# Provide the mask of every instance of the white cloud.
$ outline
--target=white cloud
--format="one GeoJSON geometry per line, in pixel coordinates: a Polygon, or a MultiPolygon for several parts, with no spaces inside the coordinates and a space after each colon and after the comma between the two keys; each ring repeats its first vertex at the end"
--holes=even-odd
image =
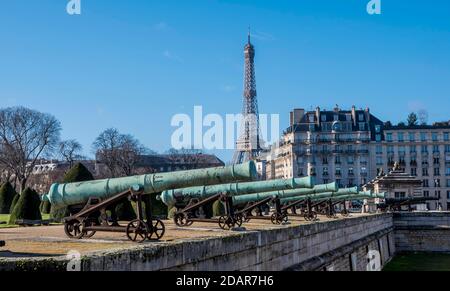
{"type": "Polygon", "coordinates": [[[236,87],[231,85],[224,85],[223,87],[222,85],[222,90],[228,93],[235,91],[236,87]]]}
{"type": "Polygon", "coordinates": [[[154,30],[159,31],[166,31],[170,29],[170,26],[165,22],[160,22],[156,24],[153,27],[154,30]]]}
{"type": "Polygon", "coordinates": [[[163,56],[168,59],[171,60],[179,62],[183,62],[183,59],[177,55],[175,54],[174,54],[168,50],[166,50],[163,52],[163,56]]]}

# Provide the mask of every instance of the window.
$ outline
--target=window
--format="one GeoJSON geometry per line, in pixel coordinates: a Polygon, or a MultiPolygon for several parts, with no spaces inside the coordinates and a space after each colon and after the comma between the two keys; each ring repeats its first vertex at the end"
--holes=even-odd
{"type": "Polygon", "coordinates": [[[427,134],[423,132],[419,135],[421,136],[421,141],[424,141],[422,142],[427,141],[427,134]]]}
{"type": "Polygon", "coordinates": [[[336,182],[339,188],[342,188],[342,180],[341,179],[337,179],[336,182]]]}
{"type": "Polygon", "coordinates": [[[375,138],[376,140],[376,142],[381,142],[382,140],[382,139],[380,134],[376,134],[375,138]]]}
{"type": "Polygon", "coordinates": [[[348,171],[349,176],[350,175],[354,175],[354,168],[352,167],[350,167],[348,171]]]}
{"type": "Polygon", "coordinates": [[[383,161],[382,157],[378,156],[376,159],[377,163],[378,166],[383,165],[383,161]]]}
{"type": "Polygon", "coordinates": [[[399,155],[403,155],[404,157],[406,150],[405,146],[400,146],[399,149],[399,155]]]}
{"type": "Polygon", "coordinates": [[[327,116],[324,114],[321,115],[321,120],[322,122],[326,122],[327,120],[327,116]]]}
{"type": "Polygon", "coordinates": [[[440,163],[440,158],[433,158],[434,165],[439,165],[440,163]]]}
{"type": "Polygon", "coordinates": [[[446,145],[445,147],[445,151],[446,153],[450,153],[450,145],[446,145]]]}
{"type": "Polygon", "coordinates": [[[359,121],[364,121],[364,114],[359,114],[359,121]]]}
{"type": "Polygon", "coordinates": [[[434,168],[434,176],[440,176],[440,168],[434,168]]]}
{"type": "Polygon", "coordinates": [[[398,141],[400,142],[404,142],[404,133],[398,133],[398,141]]]}
{"type": "Polygon", "coordinates": [[[411,176],[417,176],[417,168],[411,168],[411,176]]]}
{"type": "Polygon", "coordinates": [[[436,192],[435,190],[435,197],[439,198],[440,200],[441,196],[441,191],[437,190],[436,192]]]}
{"type": "Polygon", "coordinates": [[[441,180],[440,179],[436,179],[435,181],[434,179],[434,187],[436,188],[440,188],[441,186],[441,180]]]}
{"type": "Polygon", "coordinates": [[[414,146],[410,146],[410,153],[416,153],[417,152],[417,148],[414,144],[414,146]]]}
{"type": "Polygon", "coordinates": [[[395,198],[397,199],[406,198],[406,193],[404,192],[395,192],[395,198]]]}
{"type": "Polygon", "coordinates": [[[348,151],[351,152],[353,151],[353,145],[348,145],[348,151]]]}
{"type": "Polygon", "coordinates": [[[450,179],[447,179],[446,182],[446,187],[450,187],[450,179]]]}
{"type": "Polygon", "coordinates": [[[383,151],[382,146],[376,146],[376,154],[383,154],[383,151]]]}
{"type": "MultiPolygon", "coordinates": [[[[424,188],[428,188],[429,186],[429,180],[425,179],[424,181],[423,179],[423,186],[424,188]]],[[[428,197],[427,195],[426,197],[428,197]]]]}
{"type": "Polygon", "coordinates": [[[429,191],[424,191],[424,197],[429,197],[430,195],[429,196],[429,191]]]}
{"type": "Polygon", "coordinates": [[[450,176],[450,167],[447,167],[446,170],[446,176],[450,176]]]}
{"type": "Polygon", "coordinates": [[[428,168],[423,168],[422,171],[422,176],[428,176],[429,175],[428,170],[428,168]]]}
{"type": "Polygon", "coordinates": [[[335,161],[336,164],[341,164],[341,157],[340,156],[336,156],[335,161]]]}
{"type": "Polygon", "coordinates": [[[366,129],[365,123],[359,123],[359,131],[365,131],[366,129]]]}
{"type": "Polygon", "coordinates": [[[375,127],[375,131],[376,133],[380,133],[381,131],[381,126],[380,125],[376,125],[375,127]]]}
{"type": "Polygon", "coordinates": [[[348,160],[347,158],[348,162],[348,164],[354,164],[354,157],[352,156],[348,156],[348,160]]]}
{"type": "Polygon", "coordinates": [[[433,145],[433,153],[439,153],[440,152],[439,145],[433,145]]]}
{"type": "Polygon", "coordinates": [[[393,141],[392,134],[393,133],[387,133],[386,135],[386,139],[388,142],[392,142],[393,141]]]}
{"type": "Polygon", "coordinates": [[[394,152],[394,147],[392,146],[388,146],[387,152],[389,153],[387,154],[393,154],[394,152]]]}
{"type": "Polygon", "coordinates": [[[329,182],[329,180],[327,179],[323,179],[324,184],[328,184],[329,182]]]}
{"type": "Polygon", "coordinates": [[[366,167],[362,167],[361,170],[361,174],[367,174],[367,168],[366,167]]]}
{"type": "Polygon", "coordinates": [[[329,174],[328,169],[329,168],[325,167],[323,169],[323,176],[328,176],[329,174]]]}
{"type": "Polygon", "coordinates": [[[444,141],[450,141],[450,133],[449,132],[445,132],[444,135],[444,141]]]}
{"type": "Polygon", "coordinates": [[[348,187],[353,187],[354,185],[354,179],[349,179],[349,183],[348,187]]]}
{"type": "Polygon", "coordinates": [[[428,153],[428,146],[427,145],[423,145],[421,146],[422,152],[423,153],[428,153]]]}
{"type": "Polygon", "coordinates": [[[410,142],[415,142],[415,138],[416,140],[415,135],[416,137],[415,133],[409,133],[409,138],[410,142]]]}
{"type": "Polygon", "coordinates": [[[437,140],[438,142],[438,133],[432,133],[432,141],[436,142],[437,140]]]}
{"type": "Polygon", "coordinates": [[[339,176],[341,175],[341,168],[339,167],[337,168],[336,169],[336,175],[339,176]]]}
{"type": "Polygon", "coordinates": [[[450,191],[447,191],[447,199],[450,200],[450,191]]]}
{"type": "Polygon", "coordinates": [[[334,121],[339,121],[339,115],[335,114],[334,117],[334,121]]]}
{"type": "Polygon", "coordinates": [[[322,164],[327,165],[328,163],[328,157],[323,157],[322,162],[322,164]]]}

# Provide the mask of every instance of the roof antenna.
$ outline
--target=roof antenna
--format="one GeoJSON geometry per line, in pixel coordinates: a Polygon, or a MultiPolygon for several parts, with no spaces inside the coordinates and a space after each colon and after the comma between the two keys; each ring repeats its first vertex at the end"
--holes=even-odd
{"type": "Polygon", "coordinates": [[[252,43],[251,42],[251,28],[249,25],[248,30],[248,44],[252,43]]]}

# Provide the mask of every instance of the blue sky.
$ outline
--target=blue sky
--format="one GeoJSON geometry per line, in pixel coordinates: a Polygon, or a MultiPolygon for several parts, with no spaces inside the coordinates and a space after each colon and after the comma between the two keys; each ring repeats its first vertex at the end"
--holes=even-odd
{"type": "MultiPolygon", "coordinates": [[[[329,109],[338,103],[343,109],[353,105],[371,108],[372,113],[384,120],[401,121],[412,110],[427,109],[430,115],[430,121],[450,120],[450,0],[382,0],[382,15],[370,15],[366,13],[367,0],[130,0],[82,0],[82,16],[69,16],[64,9],[69,0],[2,0],[0,6],[0,107],[21,105],[52,114],[62,121],[64,139],[75,138],[84,145],[86,153],[90,155],[92,142],[103,129],[114,127],[125,133],[132,133],[151,149],[162,152],[170,147],[170,138],[174,129],[169,124],[175,113],[193,114],[194,105],[203,105],[205,113],[239,113],[242,106],[243,52],[248,25],[252,27],[254,43],[257,51],[256,62],[259,104],[261,113],[280,113],[282,129],[288,126],[288,113],[293,107],[310,109],[318,106],[329,109]]],[[[219,151],[218,155],[227,161],[231,156],[231,152],[219,151]]]]}

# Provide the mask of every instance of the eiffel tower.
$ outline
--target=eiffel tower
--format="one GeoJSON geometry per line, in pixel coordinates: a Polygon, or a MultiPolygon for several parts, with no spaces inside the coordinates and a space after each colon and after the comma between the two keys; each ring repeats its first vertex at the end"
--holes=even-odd
{"type": "Polygon", "coordinates": [[[245,46],[244,50],[245,60],[244,85],[244,95],[242,119],[242,125],[241,134],[236,144],[236,151],[233,158],[233,164],[240,164],[257,158],[262,150],[260,136],[260,125],[257,95],[256,84],[254,58],[255,56],[255,49],[251,42],[250,30],[249,29],[248,42],[245,46]]]}

